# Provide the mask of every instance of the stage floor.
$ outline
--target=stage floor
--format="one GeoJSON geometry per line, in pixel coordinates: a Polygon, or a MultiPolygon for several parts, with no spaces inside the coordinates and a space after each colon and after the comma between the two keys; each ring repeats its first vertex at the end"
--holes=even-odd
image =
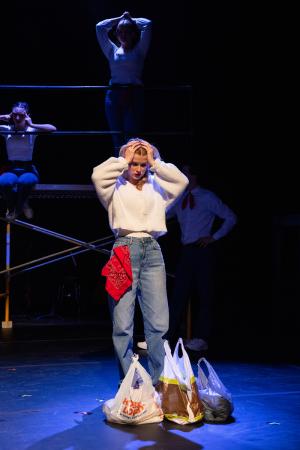
{"type": "MultiPolygon", "coordinates": [[[[115,396],[119,379],[111,342],[108,337],[101,338],[83,327],[80,335],[71,328],[65,328],[63,337],[53,326],[50,332],[44,327],[38,331],[14,330],[11,335],[2,333],[0,344],[0,450],[72,450],[114,449],[127,450],[147,449],[164,450],[192,450],[196,449],[219,450],[280,450],[298,450],[300,446],[300,366],[290,362],[276,363],[257,361],[251,359],[234,357],[223,359],[218,355],[206,355],[233,396],[234,406],[233,419],[229,424],[204,424],[180,426],[170,422],[137,426],[122,426],[107,423],[102,412],[102,402],[115,396]]],[[[142,350],[141,361],[146,364],[146,354],[142,350]]],[[[195,354],[192,359],[196,375],[196,361],[195,354]]]]}

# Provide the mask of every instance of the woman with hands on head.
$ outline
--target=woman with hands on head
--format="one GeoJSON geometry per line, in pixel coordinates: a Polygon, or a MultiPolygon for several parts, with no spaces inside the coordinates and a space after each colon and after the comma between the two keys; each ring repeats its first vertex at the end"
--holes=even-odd
{"type": "Polygon", "coordinates": [[[32,163],[32,158],[36,136],[35,134],[22,134],[22,132],[51,132],[56,130],[56,127],[50,124],[39,124],[33,123],[29,113],[29,108],[27,103],[23,102],[18,102],[13,105],[11,113],[0,115],[0,121],[7,122],[9,125],[0,125],[0,136],[2,131],[10,132],[3,135],[6,141],[7,159],[7,163],[0,168],[0,189],[6,200],[7,206],[6,219],[13,220],[23,213],[27,219],[33,218],[33,212],[28,203],[27,199],[34,186],[39,180],[39,175],[37,169],[32,163]]]}
{"type": "Polygon", "coordinates": [[[112,339],[119,362],[121,380],[128,371],[133,353],[133,333],[134,315],[136,296],[139,301],[144,323],[145,336],[148,347],[148,365],[153,384],[157,383],[163,367],[164,359],[164,335],[168,331],[169,321],[168,304],[166,286],[166,275],[163,257],[157,239],[166,233],[166,210],[184,190],[188,183],[187,177],[173,164],[162,162],[158,150],[148,142],[136,137],[120,148],[120,156],[110,158],[93,169],[92,179],[99,199],[108,212],[109,223],[116,239],[112,251],[120,246],[127,246],[129,250],[132,273],[132,284],[117,302],[109,295],[109,304],[113,325],[112,339]]]}
{"type": "Polygon", "coordinates": [[[121,131],[123,135],[117,134],[113,134],[114,155],[118,156],[120,148],[129,138],[136,135],[141,132],[144,112],[144,95],[142,78],[142,74],[145,58],[149,48],[151,37],[151,20],[144,18],[132,18],[129,12],[125,12],[119,17],[113,18],[100,21],[96,26],[96,32],[98,41],[101,48],[109,63],[111,75],[110,84],[116,88],[107,90],[105,100],[105,111],[107,120],[111,131],[121,131]],[[116,45],[110,38],[110,32],[115,28],[116,45]]]}

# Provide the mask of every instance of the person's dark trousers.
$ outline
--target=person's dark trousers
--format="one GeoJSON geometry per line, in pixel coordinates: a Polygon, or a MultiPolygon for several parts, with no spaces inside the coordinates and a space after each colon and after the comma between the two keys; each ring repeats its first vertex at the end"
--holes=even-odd
{"type": "Polygon", "coordinates": [[[29,196],[35,185],[38,181],[38,177],[33,173],[25,173],[19,177],[18,184],[18,192],[16,206],[16,210],[18,214],[22,212],[23,208],[25,202],[29,196]]]}
{"type": "Polygon", "coordinates": [[[182,246],[181,253],[177,265],[173,290],[169,303],[170,317],[170,324],[167,336],[168,339],[173,345],[179,336],[179,328],[183,321],[187,318],[183,315],[191,298],[192,294],[196,294],[196,302],[192,309],[193,310],[192,319],[193,328],[192,332],[193,338],[201,338],[205,340],[209,339],[211,331],[212,321],[211,315],[212,311],[214,292],[214,280],[215,254],[213,245],[203,248],[194,244],[190,244],[182,246]]]}
{"type": "Polygon", "coordinates": [[[4,197],[6,202],[7,208],[9,211],[13,211],[15,208],[17,200],[17,188],[18,176],[13,173],[7,172],[1,175],[0,176],[0,190],[4,197]]]}
{"type": "Polygon", "coordinates": [[[115,88],[107,91],[105,99],[105,112],[109,127],[111,131],[121,131],[123,134],[113,134],[112,137],[115,156],[118,157],[120,147],[126,143],[131,138],[139,137],[139,132],[142,130],[144,113],[144,91],[142,87],[138,86],[129,86],[125,87],[115,88]]]}

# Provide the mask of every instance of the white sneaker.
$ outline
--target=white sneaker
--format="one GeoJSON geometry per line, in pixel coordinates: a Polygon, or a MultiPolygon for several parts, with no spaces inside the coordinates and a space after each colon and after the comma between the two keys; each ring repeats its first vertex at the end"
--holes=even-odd
{"type": "Polygon", "coordinates": [[[146,341],[141,341],[143,342],[137,342],[137,347],[144,350],[147,350],[148,348],[146,341]]]}
{"type": "Polygon", "coordinates": [[[184,345],[189,349],[195,351],[203,351],[208,349],[208,345],[206,341],[202,339],[198,338],[196,338],[189,340],[185,340],[184,345]]]}
{"type": "Polygon", "coordinates": [[[23,213],[25,217],[29,220],[33,218],[34,212],[33,214],[33,209],[31,208],[27,202],[25,202],[23,206],[23,213]]]}

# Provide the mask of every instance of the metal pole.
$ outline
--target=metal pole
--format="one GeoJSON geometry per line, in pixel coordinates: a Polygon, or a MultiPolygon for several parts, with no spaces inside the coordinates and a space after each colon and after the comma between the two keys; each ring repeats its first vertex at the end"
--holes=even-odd
{"type": "MultiPolygon", "coordinates": [[[[5,284],[5,319],[2,323],[2,328],[12,328],[12,321],[9,320],[10,310],[9,312],[10,304],[10,272],[8,271],[6,275],[5,284]]],[[[11,224],[8,222],[6,225],[6,270],[10,270],[10,234],[11,224]]]]}
{"type": "MultiPolygon", "coordinates": [[[[28,228],[32,230],[32,231],[36,231],[68,242],[78,244],[83,247],[85,247],[91,250],[94,250],[101,253],[104,253],[104,251],[100,249],[98,249],[93,245],[77,239],[46,229],[32,224],[27,223],[29,222],[24,222],[18,219],[15,219],[12,223],[16,224],[25,228],[28,228]]],[[[7,219],[0,217],[0,221],[4,221],[7,222],[7,219]]]]}
{"type": "MultiPolygon", "coordinates": [[[[82,247],[83,246],[77,246],[62,251],[47,255],[43,257],[29,261],[25,263],[15,266],[5,270],[0,271],[0,275],[3,275],[10,271],[12,277],[19,274],[27,270],[25,269],[19,271],[19,272],[12,274],[12,272],[18,269],[26,268],[31,265],[35,263],[42,262],[39,265],[29,268],[30,271],[33,268],[37,268],[44,265],[43,262],[48,259],[61,256],[65,254],[64,258],[74,256],[80,253],[89,251],[89,249],[82,250],[78,252],[74,251],[82,247]],[[69,251],[73,253],[70,255],[66,255],[69,251]]],[[[111,251],[106,249],[101,249],[95,246],[95,251],[99,251],[102,253],[110,255],[111,251]]],[[[100,248],[102,244],[103,245],[107,245],[114,242],[114,240],[111,240],[99,245],[100,248]]],[[[94,244],[104,239],[98,239],[87,244],[94,244]]],[[[60,260],[62,258],[58,258],[47,263],[50,263],[60,260]]]]}

